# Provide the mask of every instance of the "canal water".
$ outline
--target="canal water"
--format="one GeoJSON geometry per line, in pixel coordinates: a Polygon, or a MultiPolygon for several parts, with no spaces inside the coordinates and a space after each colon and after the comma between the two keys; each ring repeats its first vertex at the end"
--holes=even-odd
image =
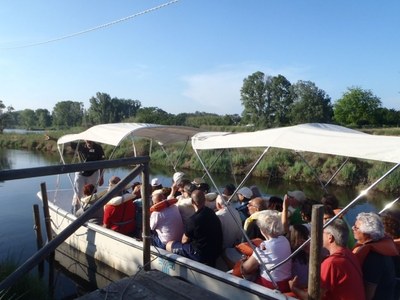
{"type": "MultiPolygon", "coordinates": [[[[39,204],[41,216],[43,218],[41,204],[36,195],[40,188],[40,183],[45,182],[48,190],[63,187],[70,188],[70,183],[66,175],[62,175],[58,180],[56,176],[49,176],[0,182],[0,219],[3,223],[0,227],[0,261],[11,258],[21,264],[37,251],[35,234],[33,228],[33,204],[39,204]]],[[[81,279],[78,275],[81,269],[78,263],[70,261],[67,257],[64,263],[55,263],[55,269],[50,269],[48,264],[45,265],[44,280],[49,280],[54,287],[53,299],[69,299],[97,288],[92,283],[81,279]]],[[[0,149],[0,169],[16,169],[29,168],[59,164],[59,159],[57,155],[17,150],[0,149]]],[[[262,178],[250,178],[245,186],[257,185],[263,194],[283,196],[288,190],[302,189],[310,198],[318,199],[322,192],[318,185],[307,185],[296,183],[287,183],[273,184],[262,178]]],[[[376,193],[367,199],[354,206],[348,213],[347,217],[351,223],[359,211],[378,211],[388,202],[393,199],[390,195],[384,195],[376,193]]],[[[343,207],[358,195],[357,191],[347,188],[337,188],[329,191],[335,194],[340,200],[343,207]]],[[[164,186],[170,186],[173,171],[160,168],[151,168],[150,178],[158,177],[164,186]]],[[[218,187],[222,188],[226,183],[239,183],[240,179],[220,175],[215,177],[215,181],[218,187]]],[[[105,181],[113,175],[124,177],[129,170],[121,168],[112,170],[105,170],[105,181]]],[[[188,172],[189,178],[201,177],[204,173],[188,172]]],[[[122,275],[110,269],[110,278],[115,279],[122,275]]],[[[42,235],[45,236],[45,230],[42,235]]],[[[37,272],[36,268],[33,272],[37,272]]]]}

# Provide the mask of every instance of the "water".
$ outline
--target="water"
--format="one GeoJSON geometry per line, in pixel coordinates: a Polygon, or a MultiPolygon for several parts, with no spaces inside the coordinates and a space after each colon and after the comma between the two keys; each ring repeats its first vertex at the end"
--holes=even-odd
{"type": "MultiPolygon", "coordinates": [[[[46,182],[48,190],[58,187],[71,187],[67,178],[64,174],[61,181],[57,183],[56,176],[50,176],[0,182],[0,202],[1,206],[0,215],[2,222],[0,229],[0,260],[11,257],[22,263],[36,252],[36,240],[33,228],[33,204],[39,204],[42,218],[41,204],[36,195],[42,182],[46,182]]],[[[45,276],[45,280],[55,281],[55,290],[54,299],[64,299],[94,289],[94,285],[76,278],[81,267],[76,263],[67,263],[68,268],[57,264],[55,274],[45,276]]],[[[16,169],[46,166],[59,163],[59,158],[55,155],[16,150],[10,150],[0,149],[0,169],[16,169]]],[[[309,197],[319,199],[322,192],[318,185],[307,185],[296,183],[271,184],[265,179],[250,178],[245,186],[257,185],[263,194],[278,195],[283,196],[288,190],[303,189],[309,197]]],[[[379,211],[386,203],[395,198],[387,195],[375,194],[366,201],[362,201],[348,212],[348,218],[351,223],[359,211],[379,211]]],[[[340,200],[343,207],[357,196],[357,191],[347,188],[335,188],[333,192],[340,200]]],[[[164,186],[170,186],[173,171],[160,168],[152,168],[150,178],[158,177],[164,186]]],[[[216,183],[219,188],[230,182],[238,184],[241,179],[221,175],[214,178],[216,183]]],[[[113,174],[122,177],[128,173],[127,169],[120,168],[113,170],[105,170],[105,180],[109,179],[113,174]]],[[[204,173],[194,172],[188,172],[189,178],[201,177],[204,173]]],[[[121,275],[116,272],[111,275],[117,278],[121,275]]],[[[43,237],[46,234],[43,229],[43,237]]],[[[50,267],[46,266],[47,272],[50,267]]]]}

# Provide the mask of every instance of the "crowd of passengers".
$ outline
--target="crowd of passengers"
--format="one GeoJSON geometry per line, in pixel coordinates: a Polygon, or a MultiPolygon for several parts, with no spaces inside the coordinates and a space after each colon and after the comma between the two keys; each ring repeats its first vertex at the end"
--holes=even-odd
{"type": "MultiPolygon", "coordinates": [[[[302,245],[310,238],[311,228],[311,213],[313,204],[322,204],[324,208],[324,222],[330,221],[323,231],[323,242],[321,270],[321,299],[400,299],[400,209],[399,204],[379,215],[371,212],[360,212],[356,217],[355,224],[348,224],[346,217],[340,214],[339,201],[332,195],[325,195],[318,201],[309,199],[301,190],[287,192],[283,199],[277,196],[263,197],[256,186],[240,188],[235,194],[236,187],[232,184],[227,184],[221,194],[210,192],[210,186],[201,178],[187,179],[183,172],[176,172],[172,178],[172,185],[164,188],[155,177],[151,183],[151,192],[150,224],[153,245],[171,252],[228,272],[273,289],[277,288],[282,292],[300,299],[307,299],[309,256],[309,245],[302,245]],[[297,250],[297,254],[286,262],[280,263],[297,250]],[[331,220],[337,213],[340,217],[331,220]]],[[[94,215],[92,221],[123,234],[141,238],[142,214],[141,184],[136,182],[111,200],[94,215]]],[[[106,192],[96,193],[95,187],[90,184],[84,187],[85,198],[81,199],[82,207],[75,214],[79,215],[106,192]]],[[[114,175],[109,181],[110,190],[121,180],[114,175]]]]}

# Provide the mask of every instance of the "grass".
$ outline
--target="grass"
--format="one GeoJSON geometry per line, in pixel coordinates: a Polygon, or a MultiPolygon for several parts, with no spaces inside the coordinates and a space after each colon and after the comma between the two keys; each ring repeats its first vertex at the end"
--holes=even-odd
{"type": "MultiPolygon", "coordinates": [[[[22,300],[39,299],[50,299],[48,294],[48,290],[46,284],[37,276],[32,275],[28,273],[23,276],[20,280],[7,289],[0,291],[0,299],[22,300]]],[[[18,268],[18,262],[14,259],[10,258],[6,258],[0,262],[0,281],[2,281],[18,268]]]]}

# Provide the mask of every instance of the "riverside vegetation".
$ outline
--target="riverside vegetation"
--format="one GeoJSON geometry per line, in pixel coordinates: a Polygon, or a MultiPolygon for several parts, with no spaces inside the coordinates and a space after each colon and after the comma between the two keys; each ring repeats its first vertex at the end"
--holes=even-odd
{"type": "MultiPolygon", "coordinates": [[[[315,182],[316,180],[313,170],[295,153],[291,151],[272,148],[259,164],[253,172],[253,176],[266,178],[276,181],[280,180],[302,182],[315,182]]],[[[341,186],[349,186],[360,189],[374,182],[393,166],[393,164],[355,159],[351,159],[333,180],[331,184],[341,186]]],[[[235,149],[229,151],[229,155],[222,155],[212,167],[212,173],[243,175],[251,167],[255,160],[261,153],[261,149],[235,149]]],[[[0,148],[22,149],[34,151],[57,152],[56,141],[45,141],[42,134],[24,134],[2,133],[0,137],[0,148]]],[[[344,158],[320,154],[304,153],[303,156],[307,162],[315,171],[323,182],[328,180],[340,166],[344,162],[344,158]]],[[[182,154],[177,145],[169,146],[167,150],[171,157],[171,161],[176,161],[181,154],[180,163],[181,169],[202,170],[201,165],[189,147],[182,154]]],[[[389,193],[398,193],[400,189],[400,171],[396,170],[385,180],[378,185],[375,189],[389,193]]],[[[158,147],[152,147],[152,164],[167,167],[171,165],[166,158],[164,152],[158,147]]],[[[121,158],[133,155],[131,143],[127,141],[120,146],[114,154],[114,158],[121,158]]],[[[388,129],[370,129],[365,131],[371,134],[400,135],[400,128],[392,128],[388,129]]],[[[148,142],[142,140],[135,142],[138,155],[148,155],[148,142]]],[[[209,167],[214,161],[219,152],[207,151],[200,154],[209,167]]],[[[57,138],[67,133],[79,132],[79,128],[74,130],[50,132],[53,137],[57,138]]],[[[113,148],[106,145],[104,148],[106,155],[110,155],[113,148]]],[[[65,152],[71,150],[67,146],[65,152]]]]}

